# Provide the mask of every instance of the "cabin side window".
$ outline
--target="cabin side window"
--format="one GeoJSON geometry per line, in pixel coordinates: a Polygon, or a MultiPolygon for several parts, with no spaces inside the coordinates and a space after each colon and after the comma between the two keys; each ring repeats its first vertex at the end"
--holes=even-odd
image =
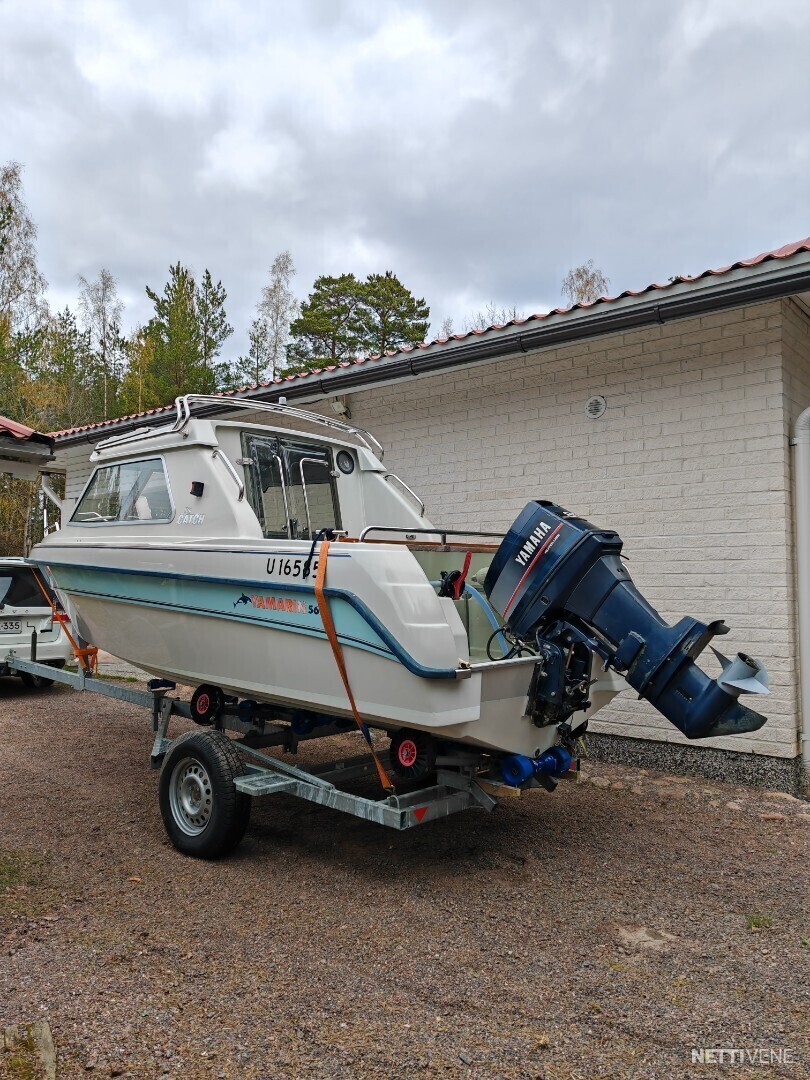
{"type": "Polygon", "coordinates": [[[316,445],[243,433],[242,442],[247,463],[246,474],[248,498],[267,538],[310,539],[321,528],[340,528],[340,518],[329,450],[316,445]]]}
{"type": "Polygon", "coordinates": [[[136,523],[170,521],[173,515],[173,506],[163,460],[159,457],[107,466],[97,469],[80,500],[71,518],[71,524],[93,525],[117,522],[136,523]]]}

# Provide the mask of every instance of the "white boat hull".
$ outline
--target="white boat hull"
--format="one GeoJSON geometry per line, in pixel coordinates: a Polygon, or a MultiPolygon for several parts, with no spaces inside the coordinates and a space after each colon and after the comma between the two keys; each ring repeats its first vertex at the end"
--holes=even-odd
{"type": "MultiPolygon", "coordinates": [[[[208,682],[240,697],[351,718],[347,696],[323,627],[314,592],[314,570],[303,579],[308,543],[268,541],[237,550],[207,539],[183,544],[140,542],[134,536],[123,557],[120,544],[48,542],[35,551],[69,602],[87,639],[156,676],[195,686],[208,682]]],[[[503,666],[456,678],[459,663],[467,661],[466,634],[452,601],[439,598],[411,553],[405,546],[346,543],[332,545],[326,579],[327,593],[359,711],[368,724],[388,729],[415,728],[483,748],[533,756],[557,742],[556,727],[538,728],[524,714],[532,666],[503,666]]],[[[591,713],[606,703],[623,687],[617,676],[607,676],[593,688],[591,713]]]]}

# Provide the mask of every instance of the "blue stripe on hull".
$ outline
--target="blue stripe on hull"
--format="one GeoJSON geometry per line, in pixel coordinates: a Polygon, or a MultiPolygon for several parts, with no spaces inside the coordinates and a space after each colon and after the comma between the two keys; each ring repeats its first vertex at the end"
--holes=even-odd
{"type": "MultiPolygon", "coordinates": [[[[326,637],[312,586],[293,583],[205,577],[161,571],[85,566],[48,562],[48,566],[58,586],[69,595],[177,611],[187,614],[244,622],[273,629],[322,638],[326,637]]],[[[427,667],[414,659],[359,598],[351,592],[327,587],[324,592],[330,599],[340,643],[398,661],[414,674],[424,678],[437,679],[455,678],[455,670],[427,667]]]]}
{"type": "MultiPolygon", "coordinates": [[[[326,639],[324,631],[291,622],[211,610],[201,610],[196,607],[179,604],[136,598],[106,592],[102,593],[71,587],[64,587],[63,591],[72,597],[86,597],[103,601],[113,600],[118,603],[168,610],[209,618],[221,619],[257,625],[272,629],[326,639]]],[[[393,653],[384,647],[341,633],[339,637],[342,644],[366,650],[390,659],[396,659],[393,653]]]]}

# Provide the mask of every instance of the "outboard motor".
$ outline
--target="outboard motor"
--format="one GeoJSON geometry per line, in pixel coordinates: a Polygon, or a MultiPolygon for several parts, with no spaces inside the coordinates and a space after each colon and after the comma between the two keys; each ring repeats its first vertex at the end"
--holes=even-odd
{"type": "Polygon", "coordinates": [[[741,653],[731,662],[715,651],[724,671],[716,680],[710,679],[694,662],[713,637],[729,632],[722,620],[707,625],[687,616],[670,627],[638,591],[620,558],[622,541],[616,532],[600,529],[551,502],[539,500],[529,503],[508,531],[486,575],[483,587],[493,607],[502,615],[517,644],[529,643],[540,651],[544,662],[537,667],[530,692],[534,721],[540,726],[567,721],[575,711],[586,708],[593,654],[618,671],[635,690],[690,739],[738,734],[759,729],[767,718],[741,705],[736,698],[745,693],[768,694],[768,677],[761,663],[741,653]]]}

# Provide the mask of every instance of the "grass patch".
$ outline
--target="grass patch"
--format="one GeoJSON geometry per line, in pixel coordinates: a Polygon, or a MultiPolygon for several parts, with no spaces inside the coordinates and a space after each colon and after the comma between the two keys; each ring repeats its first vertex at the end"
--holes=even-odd
{"type": "Polygon", "coordinates": [[[0,889],[8,888],[23,882],[25,877],[24,868],[25,865],[22,856],[17,853],[4,852],[0,851],[0,889]]]}
{"type": "Polygon", "coordinates": [[[21,1039],[16,1042],[8,1054],[0,1057],[0,1078],[11,1080],[39,1080],[43,1075],[36,1048],[30,1035],[26,1033],[21,1039]]]}
{"type": "Polygon", "coordinates": [[[0,850],[0,934],[12,927],[14,916],[22,915],[35,916],[52,902],[57,892],[42,880],[42,858],[25,852],[0,850]]]}
{"type": "Polygon", "coordinates": [[[773,919],[772,915],[759,912],[754,912],[746,916],[746,923],[749,930],[767,929],[772,927],[773,919]]]}

